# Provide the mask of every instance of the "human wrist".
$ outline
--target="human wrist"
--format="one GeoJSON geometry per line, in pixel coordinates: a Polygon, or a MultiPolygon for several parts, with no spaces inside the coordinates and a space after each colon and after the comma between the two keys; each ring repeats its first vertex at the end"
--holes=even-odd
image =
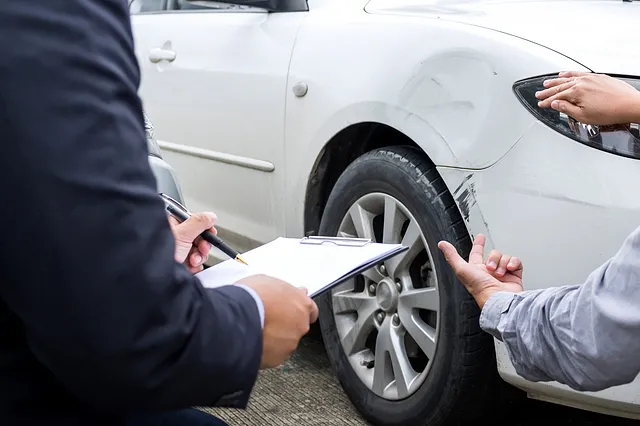
{"type": "Polygon", "coordinates": [[[248,292],[254,300],[259,314],[261,326],[264,330],[265,316],[265,310],[264,303],[259,295],[254,289],[247,285],[241,283],[237,283],[236,286],[241,288],[248,292]]]}
{"type": "Polygon", "coordinates": [[[640,123],[640,91],[636,92],[635,96],[630,96],[628,100],[624,104],[621,109],[621,111],[625,118],[624,123],[640,123]]]}
{"type": "Polygon", "coordinates": [[[482,309],[489,298],[494,294],[500,290],[498,289],[490,288],[492,289],[485,289],[475,294],[473,294],[473,296],[480,309],[482,309]]]}

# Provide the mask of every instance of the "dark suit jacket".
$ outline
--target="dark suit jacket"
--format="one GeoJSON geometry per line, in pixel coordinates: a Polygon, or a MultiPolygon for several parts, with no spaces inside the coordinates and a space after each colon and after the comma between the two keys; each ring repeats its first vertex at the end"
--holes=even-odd
{"type": "Polygon", "coordinates": [[[236,286],[206,291],[184,267],[174,261],[174,242],[148,161],[141,102],[137,94],[140,75],[134,52],[126,0],[1,0],[0,5],[0,271],[0,425],[25,424],[37,417],[60,420],[62,425],[99,424],[98,418],[115,425],[125,413],[140,410],[163,410],[219,403],[225,395],[227,404],[245,406],[259,369],[262,341],[259,313],[251,295],[236,286]]]}

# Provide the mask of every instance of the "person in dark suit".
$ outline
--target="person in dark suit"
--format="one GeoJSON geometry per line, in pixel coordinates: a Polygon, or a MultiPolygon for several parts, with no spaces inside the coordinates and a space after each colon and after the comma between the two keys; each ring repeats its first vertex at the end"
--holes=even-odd
{"type": "Polygon", "coordinates": [[[126,0],[3,0],[0,4],[0,178],[1,268],[0,289],[0,425],[179,425],[212,424],[214,420],[188,408],[194,406],[246,406],[259,369],[277,366],[289,355],[317,317],[317,308],[304,291],[269,277],[251,277],[240,284],[206,290],[182,263],[199,262],[197,250],[208,251],[194,238],[213,225],[214,215],[202,213],[172,230],[158,194],[148,160],[141,102],[137,94],[140,77],[134,51],[126,0]]]}

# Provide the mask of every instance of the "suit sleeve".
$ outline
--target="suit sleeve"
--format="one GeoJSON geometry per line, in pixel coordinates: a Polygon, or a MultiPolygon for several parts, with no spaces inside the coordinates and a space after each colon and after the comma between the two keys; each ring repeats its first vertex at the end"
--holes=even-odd
{"type": "Polygon", "coordinates": [[[206,291],[195,277],[174,260],[174,242],[148,161],[141,103],[138,96],[139,70],[134,54],[126,0],[6,0],[0,3],[0,128],[3,150],[0,161],[3,183],[0,187],[3,256],[0,261],[3,273],[0,296],[21,321],[32,352],[66,388],[78,398],[95,407],[111,409],[170,409],[225,401],[225,405],[244,405],[255,381],[261,359],[262,337],[258,307],[249,292],[234,285],[206,291]]]}
{"type": "Polygon", "coordinates": [[[616,255],[590,274],[584,284],[546,289],[515,294],[509,293],[495,293],[486,303],[481,313],[480,324],[482,328],[504,342],[511,360],[518,374],[531,381],[557,381],[579,391],[596,391],[632,382],[640,372],[640,308],[640,227],[626,239],[616,255]]]}

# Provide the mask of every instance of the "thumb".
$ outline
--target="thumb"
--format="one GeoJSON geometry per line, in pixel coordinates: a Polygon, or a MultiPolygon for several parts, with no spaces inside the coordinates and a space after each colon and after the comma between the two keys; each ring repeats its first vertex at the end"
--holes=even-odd
{"type": "Polygon", "coordinates": [[[212,228],[217,220],[217,216],[213,213],[209,212],[201,212],[193,214],[185,221],[174,228],[175,235],[178,240],[191,243],[203,232],[212,228]]]}
{"type": "Polygon", "coordinates": [[[438,246],[443,253],[447,261],[452,268],[458,278],[467,288],[471,292],[471,287],[486,279],[487,274],[482,272],[476,267],[470,264],[461,257],[453,245],[445,241],[441,241],[438,246]]]}
{"type": "Polygon", "coordinates": [[[454,246],[445,241],[442,241],[437,245],[444,254],[445,258],[460,281],[465,285],[469,285],[477,279],[477,269],[462,258],[458,253],[454,246]]]}
{"type": "Polygon", "coordinates": [[[445,258],[456,274],[462,271],[464,268],[469,266],[467,262],[459,255],[457,251],[453,245],[445,241],[441,241],[438,245],[438,247],[444,254],[445,258]]]}

